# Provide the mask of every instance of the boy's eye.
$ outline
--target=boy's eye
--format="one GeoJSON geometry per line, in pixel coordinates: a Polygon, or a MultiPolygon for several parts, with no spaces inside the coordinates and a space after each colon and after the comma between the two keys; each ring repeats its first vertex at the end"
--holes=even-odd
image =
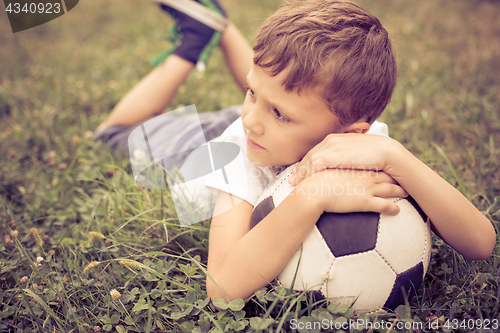
{"type": "Polygon", "coordinates": [[[247,88],[247,92],[250,96],[255,97],[255,93],[251,88],[247,87],[246,90],[247,88]]]}
{"type": "Polygon", "coordinates": [[[275,114],[276,118],[280,121],[288,122],[290,120],[284,116],[278,109],[274,108],[273,111],[275,114]]]}

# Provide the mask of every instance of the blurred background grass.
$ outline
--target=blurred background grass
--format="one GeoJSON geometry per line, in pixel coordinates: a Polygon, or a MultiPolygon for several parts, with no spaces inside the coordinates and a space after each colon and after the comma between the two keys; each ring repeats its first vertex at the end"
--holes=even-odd
{"type": "MultiPolygon", "coordinates": [[[[172,213],[159,207],[157,193],[135,189],[127,158],[114,156],[104,144],[94,142],[88,135],[106,116],[119,99],[150,71],[149,58],[171,47],[161,39],[172,21],[149,2],[108,0],[104,1],[82,1],[69,13],[47,24],[12,35],[5,15],[0,15],[0,227],[5,241],[0,246],[0,264],[23,263],[8,232],[18,229],[20,244],[36,253],[27,233],[31,227],[38,227],[49,239],[43,251],[82,251],[70,268],[57,268],[57,254],[53,255],[53,269],[63,275],[68,271],[81,271],[87,262],[127,256],[129,252],[164,248],[167,238],[178,237],[179,245],[195,247],[203,258],[206,248],[206,230],[200,225],[199,235],[169,227],[165,233],[159,223],[172,213]],[[88,230],[98,230],[111,237],[116,254],[90,251],[95,244],[88,240],[88,230]],[[137,218],[143,211],[148,211],[145,217],[137,218]]],[[[361,0],[357,2],[378,16],[394,40],[398,51],[399,72],[398,83],[391,102],[380,119],[389,124],[390,134],[471,199],[496,226],[500,217],[500,1],[463,0],[375,1],[361,0]]],[[[429,308],[437,304],[451,311],[456,300],[466,294],[467,305],[459,302],[459,309],[448,315],[474,313],[473,317],[498,316],[498,246],[490,260],[473,265],[460,260],[458,274],[456,257],[446,245],[439,241],[435,244],[434,261],[426,282],[427,297],[420,300],[429,308]],[[483,291],[492,301],[477,300],[470,295],[483,291]],[[477,288],[478,273],[485,284],[477,288]],[[449,303],[438,295],[448,296],[449,303]]],[[[232,81],[220,52],[216,49],[204,74],[193,72],[170,108],[195,103],[199,111],[215,110],[244,101],[242,93],[232,81]]],[[[263,1],[223,0],[232,20],[250,41],[263,20],[279,6],[279,0],[263,1]]],[[[15,287],[15,270],[2,268],[2,291],[15,287]]],[[[114,271],[103,278],[111,285],[123,281],[114,271]]]]}
{"type": "MultiPolygon", "coordinates": [[[[392,101],[381,119],[389,124],[392,136],[401,141],[417,155],[431,149],[431,142],[443,146],[471,191],[476,193],[490,184],[498,184],[497,172],[490,172],[498,160],[495,151],[499,144],[499,128],[498,91],[500,67],[499,1],[435,1],[402,2],[385,0],[375,2],[359,1],[379,17],[389,31],[397,46],[400,73],[397,87],[392,101]]],[[[4,19],[0,24],[0,115],[13,117],[2,119],[8,131],[16,124],[32,134],[40,132],[41,137],[49,136],[64,143],[74,134],[83,135],[83,131],[93,129],[125,93],[151,69],[148,59],[171,46],[161,39],[171,21],[148,2],[140,5],[131,1],[108,0],[100,2],[81,1],[77,9],[50,23],[15,34],[9,33],[8,22],[4,19]]],[[[216,52],[205,75],[194,73],[181,91],[172,108],[180,104],[196,104],[199,110],[207,111],[242,102],[242,95],[232,81],[225,67],[220,52],[216,52]]],[[[279,1],[236,1],[226,0],[225,4],[232,19],[251,42],[258,25],[279,6],[279,1]]],[[[12,137],[5,137],[3,142],[12,142],[12,137]]]]}

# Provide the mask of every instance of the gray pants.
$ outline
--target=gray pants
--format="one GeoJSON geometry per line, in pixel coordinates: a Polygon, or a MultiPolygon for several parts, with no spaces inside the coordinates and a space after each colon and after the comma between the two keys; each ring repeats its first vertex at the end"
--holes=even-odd
{"type": "MultiPolygon", "coordinates": [[[[168,156],[173,155],[168,152],[179,152],[186,151],[186,154],[176,154],[176,159],[171,161],[172,165],[166,166],[169,169],[178,168],[183,163],[190,151],[182,148],[184,146],[200,146],[209,141],[221,135],[226,128],[241,116],[241,105],[226,108],[222,110],[214,112],[205,112],[197,114],[199,120],[193,117],[167,113],[162,116],[159,121],[154,121],[154,128],[148,128],[148,137],[150,145],[155,150],[161,151],[163,156],[168,156]],[[203,133],[199,133],[199,123],[201,123],[203,133]]],[[[136,125],[130,126],[115,125],[108,127],[94,134],[94,139],[105,141],[113,149],[121,153],[129,152],[128,141],[129,143],[129,137],[134,129],[141,124],[136,125]]]]}

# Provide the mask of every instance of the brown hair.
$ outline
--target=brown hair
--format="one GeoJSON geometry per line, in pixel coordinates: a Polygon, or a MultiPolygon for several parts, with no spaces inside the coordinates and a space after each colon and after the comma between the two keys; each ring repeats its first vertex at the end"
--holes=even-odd
{"type": "Polygon", "coordinates": [[[317,88],[330,109],[338,116],[342,125],[348,125],[360,120],[372,123],[382,112],[389,102],[396,83],[397,69],[395,52],[393,43],[377,18],[358,5],[347,1],[329,0],[312,0],[307,2],[290,1],[267,19],[257,35],[254,48],[255,54],[254,63],[268,70],[269,75],[275,76],[284,71],[285,77],[282,84],[286,91],[299,91],[306,88],[317,88]]]}

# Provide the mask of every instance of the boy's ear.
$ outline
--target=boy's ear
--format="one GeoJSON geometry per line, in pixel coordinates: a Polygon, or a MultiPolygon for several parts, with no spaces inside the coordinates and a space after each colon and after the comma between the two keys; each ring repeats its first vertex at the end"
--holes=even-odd
{"type": "Polygon", "coordinates": [[[369,130],[371,125],[368,123],[362,120],[361,120],[345,127],[344,129],[344,133],[354,133],[365,134],[369,130]]]}

